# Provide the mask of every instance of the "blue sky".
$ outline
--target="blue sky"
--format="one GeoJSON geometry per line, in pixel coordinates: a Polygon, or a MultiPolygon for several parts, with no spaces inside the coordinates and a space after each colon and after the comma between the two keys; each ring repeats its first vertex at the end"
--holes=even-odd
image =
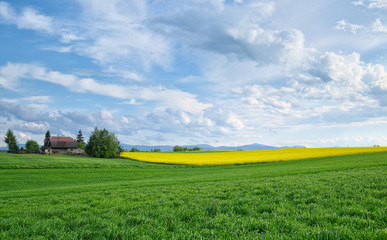
{"type": "Polygon", "coordinates": [[[162,145],[188,144],[237,145],[256,143],[278,146],[291,145],[304,145],[308,147],[387,145],[387,0],[295,0],[260,1],[250,0],[188,0],[174,1],[110,0],[22,0],[0,1],[0,135],[4,135],[9,128],[15,131],[19,144],[33,138],[42,144],[47,129],[54,135],[66,135],[74,137],[81,128],[86,138],[95,126],[105,128],[117,134],[120,141],[127,144],[162,145]]]}

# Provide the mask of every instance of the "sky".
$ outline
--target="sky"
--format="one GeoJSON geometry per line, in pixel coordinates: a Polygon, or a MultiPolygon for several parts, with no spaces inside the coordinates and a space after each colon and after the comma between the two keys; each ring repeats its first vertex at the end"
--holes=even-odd
{"type": "MultiPolygon", "coordinates": [[[[81,129],[86,140],[95,127],[104,128],[116,134],[121,143],[132,145],[174,145],[203,144],[235,146],[256,143],[277,146],[303,145],[310,147],[387,145],[387,0],[266,0],[60,0],[0,0],[0,136],[4,136],[8,128],[13,130],[20,144],[32,139],[42,144],[47,129],[54,135],[76,136],[81,129]]],[[[6,146],[2,140],[0,146],[6,146]]]]}

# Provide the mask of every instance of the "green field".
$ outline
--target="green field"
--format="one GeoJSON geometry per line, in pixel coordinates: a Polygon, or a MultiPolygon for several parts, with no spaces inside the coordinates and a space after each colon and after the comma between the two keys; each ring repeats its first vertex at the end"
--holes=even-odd
{"type": "Polygon", "coordinates": [[[28,155],[16,155],[0,153],[0,239],[387,239],[387,153],[376,153],[298,160],[294,161],[256,164],[220,166],[199,166],[152,164],[123,159],[95,159],[84,157],[28,155]]]}

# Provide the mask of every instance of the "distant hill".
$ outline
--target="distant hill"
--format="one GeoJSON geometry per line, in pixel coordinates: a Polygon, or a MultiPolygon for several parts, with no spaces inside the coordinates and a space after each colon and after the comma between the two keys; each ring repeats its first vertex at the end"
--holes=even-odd
{"type": "MultiPolygon", "coordinates": [[[[259,144],[256,143],[254,144],[237,146],[233,147],[227,146],[223,146],[215,147],[207,144],[187,145],[181,145],[184,147],[192,148],[196,147],[200,147],[202,151],[236,151],[241,150],[245,151],[254,150],[266,150],[270,149],[289,148],[304,148],[304,146],[289,146],[277,147],[259,144]]],[[[140,150],[141,151],[150,151],[154,149],[159,149],[163,152],[172,152],[174,146],[168,145],[156,145],[152,146],[140,145],[135,145],[121,144],[121,145],[124,149],[129,151],[130,150],[134,147],[140,150]]],[[[0,147],[0,151],[7,151],[9,147],[0,147]]],[[[21,147],[25,148],[25,144],[18,144],[20,149],[21,147]]]]}
{"type": "MultiPolygon", "coordinates": [[[[190,148],[199,147],[202,149],[200,150],[209,151],[236,151],[241,150],[245,151],[254,150],[266,150],[270,149],[289,148],[304,148],[304,146],[291,146],[277,147],[259,144],[256,143],[254,144],[237,146],[233,147],[227,146],[223,146],[215,147],[207,144],[187,145],[182,145],[182,147],[186,147],[190,148]]],[[[150,151],[154,149],[159,149],[163,152],[172,152],[174,146],[166,145],[144,146],[146,145],[134,145],[122,144],[121,146],[128,151],[132,149],[133,147],[141,151],[150,151]]]]}
{"type": "MultiPolygon", "coordinates": [[[[8,151],[8,147],[6,146],[4,147],[0,147],[0,151],[8,151]]],[[[23,147],[25,150],[25,147],[26,149],[25,144],[17,144],[19,147],[19,149],[23,147]]]]}

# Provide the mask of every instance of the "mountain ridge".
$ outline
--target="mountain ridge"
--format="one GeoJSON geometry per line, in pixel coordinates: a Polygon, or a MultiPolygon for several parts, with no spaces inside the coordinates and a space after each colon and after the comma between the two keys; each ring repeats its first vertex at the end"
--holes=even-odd
{"type": "MultiPolygon", "coordinates": [[[[180,145],[183,147],[192,148],[196,147],[200,147],[202,151],[236,151],[241,150],[243,151],[260,150],[278,149],[283,148],[304,148],[306,147],[300,145],[292,146],[287,146],[277,147],[266,145],[255,143],[253,144],[244,145],[236,146],[221,146],[215,147],[211,145],[207,144],[187,145],[180,145]]],[[[152,146],[144,145],[137,145],[121,144],[121,145],[125,150],[130,151],[133,147],[141,151],[151,151],[155,149],[159,149],[163,152],[173,152],[173,147],[175,146],[169,145],[150,145],[152,146]]],[[[7,151],[9,147],[0,147],[0,151],[7,151]]],[[[23,147],[24,148],[25,148],[25,144],[18,144],[19,148],[23,147]]]]}
{"type": "MultiPolygon", "coordinates": [[[[200,147],[202,151],[236,151],[240,150],[244,151],[255,150],[267,150],[271,149],[290,148],[306,148],[303,146],[298,146],[300,145],[292,146],[287,146],[277,147],[266,145],[255,143],[253,144],[244,145],[236,146],[223,146],[215,147],[211,145],[207,144],[185,145],[180,145],[183,147],[192,148],[196,147],[200,147]]],[[[150,151],[155,149],[159,149],[163,152],[172,152],[174,146],[168,145],[155,145],[151,146],[143,145],[135,145],[121,144],[122,147],[126,150],[130,151],[133,147],[141,151],[150,151]]]]}

